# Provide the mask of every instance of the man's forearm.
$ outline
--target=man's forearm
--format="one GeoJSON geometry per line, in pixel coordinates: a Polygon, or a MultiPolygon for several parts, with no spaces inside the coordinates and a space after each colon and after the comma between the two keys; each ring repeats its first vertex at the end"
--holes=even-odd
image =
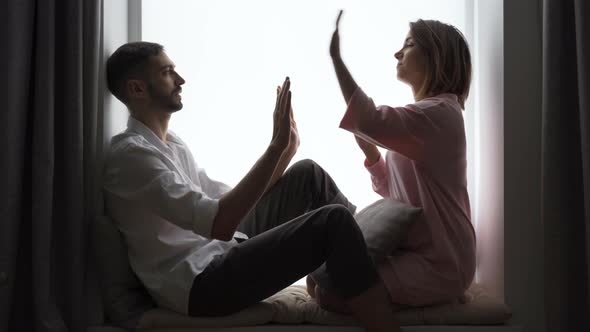
{"type": "Polygon", "coordinates": [[[230,191],[220,198],[219,203],[218,212],[214,220],[211,235],[214,238],[229,241],[242,219],[255,205],[263,194],[268,186],[281,158],[282,151],[278,148],[271,145],[242,180],[230,191]]]}
{"type": "Polygon", "coordinates": [[[282,176],[287,168],[295,153],[289,151],[285,151],[282,155],[277,165],[270,181],[264,193],[266,194],[282,176]]]}
{"type": "Polygon", "coordinates": [[[354,92],[358,86],[354,80],[351,75],[340,56],[336,57],[332,57],[332,60],[338,81],[344,98],[346,103],[348,104],[354,92]]]}

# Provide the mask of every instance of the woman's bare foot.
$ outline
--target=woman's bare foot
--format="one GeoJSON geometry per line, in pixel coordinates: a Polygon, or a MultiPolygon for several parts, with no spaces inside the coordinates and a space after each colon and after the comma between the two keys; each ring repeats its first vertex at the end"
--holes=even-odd
{"type": "Polygon", "coordinates": [[[352,312],[354,316],[358,319],[368,332],[401,332],[400,325],[394,315],[395,307],[390,300],[388,292],[381,281],[374,286],[357,296],[346,302],[347,306],[352,312]]]}
{"type": "Polygon", "coordinates": [[[399,309],[391,303],[387,290],[381,282],[359,295],[348,301],[344,301],[336,296],[329,293],[321,289],[312,278],[308,275],[306,279],[307,292],[320,306],[326,310],[346,314],[352,314],[361,322],[368,332],[379,332],[383,331],[392,332],[402,332],[397,320],[392,314],[399,309]]]}
{"type": "Polygon", "coordinates": [[[352,312],[343,299],[336,295],[330,293],[324,290],[318,285],[316,285],[315,292],[316,297],[315,299],[319,306],[328,311],[330,311],[345,314],[351,314],[352,312]]]}

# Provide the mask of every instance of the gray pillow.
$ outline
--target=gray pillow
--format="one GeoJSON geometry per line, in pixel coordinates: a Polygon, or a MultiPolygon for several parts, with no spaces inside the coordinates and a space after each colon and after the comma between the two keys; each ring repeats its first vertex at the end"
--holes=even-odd
{"type": "Polygon", "coordinates": [[[365,240],[369,254],[375,263],[380,262],[403,243],[410,228],[418,215],[422,212],[422,208],[418,208],[392,199],[380,199],[362,210],[355,215],[355,219],[360,228],[365,240]]]}
{"type": "MultiPolygon", "coordinates": [[[[387,199],[380,199],[363,209],[354,216],[366,242],[368,253],[372,260],[377,265],[402,244],[410,228],[419,214],[422,213],[422,208],[418,208],[395,200],[387,199]]],[[[333,287],[326,269],[326,265],[324,264],[311,274],[312,278],[320,287],[329,292],[339,293],[333,287]]]]}
{"type": "Polygon", "coordinates": [[[110,323],[115,326],[127,328],[136,328],[141,317],[148,310],[155,307],[155,303],[141,282],[132,270],[129,263],[127,249],[122,236],[111,219],[105,216],[98,216],[92,224],[92,237],[94,253],[100,280],[102,297],[105,313],[110,323]]]}

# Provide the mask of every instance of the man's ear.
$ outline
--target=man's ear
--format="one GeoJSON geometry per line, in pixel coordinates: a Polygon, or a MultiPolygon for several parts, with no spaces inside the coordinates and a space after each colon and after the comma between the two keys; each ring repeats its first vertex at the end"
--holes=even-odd
{"type": "Polygon", "coordinates": [[[128,96],[132,98],[143,98],[147,96],[147,90],[145,82],[141,80],[128,80],[126,86],[128,96]]]}

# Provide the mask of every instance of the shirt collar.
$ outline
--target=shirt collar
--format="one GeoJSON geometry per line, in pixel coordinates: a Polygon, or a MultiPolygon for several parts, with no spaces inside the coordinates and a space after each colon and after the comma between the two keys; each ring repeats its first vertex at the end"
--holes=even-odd
{"type": "MultiPolygon", "coordinates": [[[[127,131],[136,133],[140,135],[153,145],[161,149],[170,149],[153,131],[140,121],[136,119],[132,116],[129,116],[127,124],[127,131]]],[[[181,144],[179,140],[173,133],[169,132],[168,131],[167,136],[169,142],[173,142],[177,144],[181,144]]]]}
{"type": "Polygon", "coordinates": [[[458,96],[456,94],[452,93],[441,93],[432,97],[439,98],[445,98],[455,100],[455,101],[458,100],[458,96]]]}

